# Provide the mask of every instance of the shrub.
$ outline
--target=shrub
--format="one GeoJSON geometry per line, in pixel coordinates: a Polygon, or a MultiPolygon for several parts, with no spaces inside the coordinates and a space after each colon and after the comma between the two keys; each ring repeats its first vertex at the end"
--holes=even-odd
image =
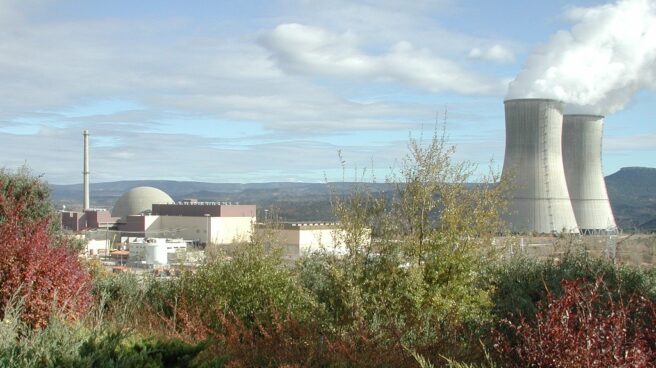
{"type": "Polygon", "coordinates": [[[184,367],[193,366],[193,360],[206,346],[201,343],[186,343],[180,340],[145,337],[123,330],[118,330],[107,324],[98,325],[91,329],[82,321],[72,323],[62,320],[54,313],[47,326],[41,329],[30,329],[20,318],[20,305],[10,305],[5,314],[5,318],[0,324],[0,366],[4,368],[41,367],[184,367]]]}
{"type": "MultiPolygon", "coordinates": [[[[481,280],[485,279],[486,266],[492,254],[492,237],[504,228],[499,216],[505,205],[504,196],[507,186],[505,182],[497,183],[498,177],[493,174],[484,178],[473,178],[474,165],[468,162],[454,162],[453,157],[455,149],[447,143],[445,136],[436,131],[429,141],[410,139],[409,152],[399,170],[387,179],[396,189],[382,196],[373,195],[363,190],[345,198],[335,197],[335,211],[345,235],[342,239],[349,251],[346,256],[333,262],[325,275],[334,276],[333,282],[342,282],[341,288],[352,295],[352,304],[359,308],[356,312],[370,324],[395,325],[407,334],[403,341],[433,338],[431,331],[422,337],[409,326],[413,324],[432,323],[460,325],[470,323],[479,323],[489,319],[490,302],[489,291],[481,280]],[[372,243],[362,242],[364,229],[371,229],[372,243]],[[483,184],[472,186],[468,183],[476,179],[483,184]]],[[[429,327],[420,331],[430,331],[429,327]]]]}
{"type": "Polygon", "coordinates": [[[614,298],[612,293],[607,291],[600,277],[594,283],[584,279],[562,281],[563,292],[561,296],[548,292],[547,302],[540,305],[534,323],[523,319],[518,323],[504,321],[514,334],[512,338],[504,334],[499,334],[498,349],[506,359],[508,364],[519,367],[646,367],[656,365],[656,303],[639,294],[632,295],[628,300],[614,298]]]}
{"type": "Polygon", "coordinates": [[[145,299],[148,305],[145,313],[158,318],[151,323],[165,329],[168,333],[192,340],[224,333],[224,324],[221,316],[232,316],[250,328],[269,323],[278,314],[296,320],[306,322],[312,321],[317,311],[317,306],[312,296],[299,283],[291,270],[283,266],[281,258],[274,254],[267,254],[259,244],[247,244],[230,259],[223,257],[204,264],[194,272],[186,272],[178,279],[153,283],[149,288],[145,299]]]}
{"type": "Polygon", "coordinates": [[[77,258],[65,245],[66,240],[58,237],[52,230],[53,215],[47,211],[47,197],[39,181],[25,179],[22,175],[12,176],[3,172],[0,176],[0,255],[0,311],[4,309],[10,299],[14,297],[22,299],[22,318],[33,327],[44,327],[47,323],[53,306],[68,318],[76,317],[86,309],[90,302],[90,277],[77,258]]]}
{"type": "Polygon", "coordinates": [[[490,273],[490,282],[494,291],[492,298],[494,305],[493,311],[497,319],[510,319],[517,323],[519,317],[530,318],[536,315],[539,304],[547,299],[549,291],[557,297],[563,293],[562,280],[584,279],[589,282],[593,282],[600,277],[612,292],[626,298],[635,293],[641,293],[656,302],[656,272],[627,266],[616,266],[609,260],[590,256],[585,253],[570,252],[560,260],[538,260],[521,257],[514,258],[508,261],[499,262],[490,273]]]}

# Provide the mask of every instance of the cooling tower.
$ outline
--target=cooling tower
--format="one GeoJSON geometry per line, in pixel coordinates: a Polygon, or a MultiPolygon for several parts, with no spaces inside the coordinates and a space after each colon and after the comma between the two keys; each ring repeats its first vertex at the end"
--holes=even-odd
{"type": "Polygon", "coordinates": [[[502,175],[511,179],[512,186],[506,218],[512,232],[558,233],[562,232],[578,233],[578,227],[570,200],[562,161],[561,138],[563,122],[562,103],[558,101],[545,99],[515,99],[505,101],[506,135],[505,157],[502,175]]]}
{"type": "Polygon", "coordinates": [[[572,205],[579,228],[582,233],[597,233],[616,230],[616,225],[608,197],[602,169],[601,152],[603,125],[603,116],[589,115],[564,115],[562,144],[564,169],[572,205]]]}

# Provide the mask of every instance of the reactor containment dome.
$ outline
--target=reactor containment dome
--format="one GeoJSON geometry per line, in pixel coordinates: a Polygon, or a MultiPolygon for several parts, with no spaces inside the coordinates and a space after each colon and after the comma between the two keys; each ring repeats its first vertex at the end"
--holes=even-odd
{"type": "Polygon", "coordinates": [[[175,202],[173,200],[168,194],[161,190],[153,187],[147,187],[136,187],[131,189],[120,197],[115,204],[111,212],[113,217],[120,217],[125,220],[128,216],[141,214],[152,209],[152,204],[171,204],[175,202]]]}

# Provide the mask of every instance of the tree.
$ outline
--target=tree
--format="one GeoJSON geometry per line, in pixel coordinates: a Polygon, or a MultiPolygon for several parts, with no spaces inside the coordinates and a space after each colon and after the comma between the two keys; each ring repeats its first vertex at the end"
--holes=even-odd
{"type": "MultiPolygon", "coordinates": [[[[464,336],[463,326],[490,321],[491,295],[484,281],[487,264],[495,254],[494,237],[502,232],[504,225],[499,216],[505,207],[505,196],[508,184],[492,174],[478,180],[478,184],[470,184],[474,179],[475,166],[468,162],[455,163],[453,157],[455,148],[447,143],[446,135],[436,130],[429,141],[410,139],[409,153],[402,162],[402,167],[386,180],[397,188],[391,193],[371,194],[363,184],[353,195],[334,198],[334,208],[340,223],[342,239],[349,251],[345,257],[318,256],[302,262],[301,271],[304,285],[315,292],[331,319],[330,323],[339,331],[367,326],[380,340],[376,343],[397,350],[399,354],[408,354],[406,349],[427,349],[449,339],[456,340],[464,336]],[[372,235],[371,243],[361,241],[370,231],[372,235]]],[[[433,352],[427,355],[434,357],[445,352],[433,352]]]]}
{"type": "Polygon", "coordinates": [[[22,304],[22,317],[30,326],[39,328],[46,325],[54,308],[67,318],[74,318],[86,309],[90,302],[90,276],[79,261],[77,255],[68,248],[66,238],[59,236],[54,223],[56,215],[48,201],[47,187],[39,180],[31,176],[24,170],[14,174],[1,170],[0,175],[0,255],[0,310],[4,311],[8,303],[15,302],[22,304]]]}

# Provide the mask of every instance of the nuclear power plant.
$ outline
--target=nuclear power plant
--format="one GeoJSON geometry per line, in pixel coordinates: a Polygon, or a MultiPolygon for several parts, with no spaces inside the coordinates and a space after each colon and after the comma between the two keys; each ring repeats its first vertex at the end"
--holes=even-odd
{"type": "Polygon", "coordinates": [[[616,227],[607,194],[601,166],[601,144],[602,118],[598,116],[582,115],[563,116],[563,102],[549,99],[514,99],[505,101],[506,145],[502,176],[510,179],[512,186],[506,218],[512,232],[546,234],[603,232],[616,227]]]}

